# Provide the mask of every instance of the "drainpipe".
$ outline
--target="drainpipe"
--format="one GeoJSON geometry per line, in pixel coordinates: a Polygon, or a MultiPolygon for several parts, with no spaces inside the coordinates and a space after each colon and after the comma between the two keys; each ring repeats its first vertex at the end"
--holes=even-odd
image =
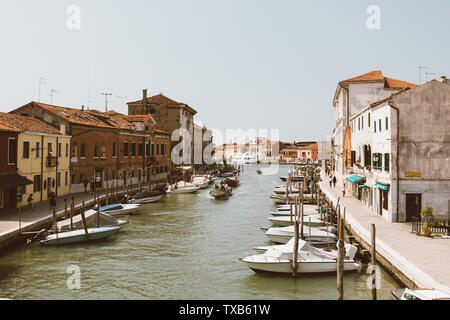
{"type": "Polygon", "coordinates": [[[40,200],[42,203],[43,197],[43,183],[44,179],[43,175],[44,157],[44,135],[42,135],[41,138],[41,151],[40,155],[41,159],[41,174],[40,185],[41,183],[40,190],[40,200]]]}
{"type": "Polygon", "coordinates": [[[397,224],[399,221],[399,140],[400,138],[399,134],[400,130],[400,119],[399,117],[400,111],[397,107],[396,108],[390,100],[389,103],[388,103],[390,107],[397,111],[397,124],[396,133],[397,137],[396,142],[396,154],[397,152],[396,159],[396,186],[397,190],[396,195],[396,220],[397,224]]]}

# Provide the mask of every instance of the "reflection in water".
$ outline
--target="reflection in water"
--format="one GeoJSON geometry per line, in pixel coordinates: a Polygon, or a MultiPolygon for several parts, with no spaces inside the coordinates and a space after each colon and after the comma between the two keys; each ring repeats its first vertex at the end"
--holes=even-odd
{"type": "MultiPolygon", "coordinates": [[[[256,274],[237,259],[252,253],[252,247],[270,244],[259,227],[269,226],[267,219],[269,212],[275,208],[268,196],[275,185],[283,185],[277,176],[287,174],[288,167],[281,167],[280,173],[275,176],[256,175],[256,166],[247,166],[241,178],[241,184],[233,192],[233,196],[227,200],[214,200],[209,195],[209,189],[202,190],[197,194],[168,195],[160,202],[142,206],[119,233],[104,241],[92,244],[57,247],[42,247],[37,243],[11,250],[0,257],[0,296],[16,299],[336,299],[336,277],[332,275],[308,277],[301,276],[296,279],[256,274]],[[65,284],[69,275],[66,268],[74,263],[81,268],[81,290],[69,290],[65,284]]],[[[367,275],[363,272],[345,274],[345,299],[371,299],[370,291],[366,288],[367,275]]],[[[391,299],[390,290],[398,285],[386,274],[382,273],[382,288],[378,294],[381,299],[391,299]]]]}

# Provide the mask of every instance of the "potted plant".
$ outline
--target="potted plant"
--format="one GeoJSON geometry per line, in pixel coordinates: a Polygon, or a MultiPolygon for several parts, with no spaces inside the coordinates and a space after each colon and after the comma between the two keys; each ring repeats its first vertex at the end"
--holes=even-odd
{"type": "Polygon", "coordinates": [[[420,213],[421,215],[423,224],[422,225],[421,235],[426,237],[430,237],[431,236],[432,226],[433,226],[432,221],[431,221],[434,216],[433,213],[434,209],[430,206],[428,206],[420,213]]]}

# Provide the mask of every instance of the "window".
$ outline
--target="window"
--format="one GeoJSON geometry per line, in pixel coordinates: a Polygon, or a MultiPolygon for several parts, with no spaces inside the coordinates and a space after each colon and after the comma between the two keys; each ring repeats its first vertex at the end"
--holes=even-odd
{"type": "Polygon", "coordinates": [[[355,164],[356,160],[356,151],[351,151],[351,166],[353,166],[355,164]]]}
{"type": "Polygon", "coordinates": [[[388,123],[388,117],[385,118],[386,126],[386,130],[388,130],[388,126],[389,128],[388,123]]]}
{"type": "Polygon", "coordinates": [[[150,157],[150,144],[147,142],[145,146],[146,152],[146,157],[150,157]]]}
{"type": "Polygon", "coordinates": [[[80,147],[80,157],[86,157],[86,144],[84,143],[82,143],[80,147]]]}
{"type": "Polygon", "coordinates": [[[136,143],[134,142],[132,143],[131,144],[131,156],[134,157],[136,156],[136,143]]]}
{"type": "Polygon", "coordinates": [[[374,153],[372,159],[373,157],[373,169],[378,170],[382,170],[382,154],[380,153],[374,153]]]}
{"type": "Polygon", "coordinates": [[[61,185],[61,172],[58,172],[57,175],[57,179],[56,184],[57,182],[57,187],[60,187],[61,185]]]}
{"type": "Polygon", "coordinates": [[[138,146],[138,156],[142,157],[143,155],[143,143],[139,143],[138,146]]]}
{"type": "Polygon", "coordinates": [[[361,128],[361,123],[360,125],[361,119],[362,118],[358,118],[358,130],[362,129],[361,128]]]}
{"type": "Polygon", "coordinates": [[[41,176],[39,175],[34,175],[33,184],[33,192],[40,192],[41,190],[41,176]]]}
{"type": "Polygon", "coordinates": [[[36,142],[35,153],[35,157],[38,158],[40,157],[40,142],[36,142]]]}
{"type": "Polygon", "coordinates": [[[165,145],[163,144],[161,144],[161,155],[165,155],[165,145]]]}
{"type": "Polygon", "coordinates": [[[72,174],[71,177],[71,182],[72,184],[76,184],[76,174],[72,174]]]}
{"type": "Polygon", "coordinates": [[[8,163],[9,165],[13,165],[16,164],[17,160],[17,142],[15,138],[8,138],[8,163]]]}
{"type": "Polygon", "coordinates": [[[99,157],[100,149],[98,144],[95,144],[94,147],[94,158],[98,158],[99,157]]]}
{"type": "Polygon", "coordinates": [[[156,144],[156,155],[159,155],[160,149],[160,144],[156,144]]]}
{"type": "Polygon", "coordinates": [[[124,142],[123,145],[123,155],[124,157],[128,157],[128,142],[124,142]]]}
{"type": "Polygon", "coordinates": [[[382,194],[382,206],[384,210],[388,210],[388,191],[384,190],[381,190],[382,194]]]}
{"type": "Polygon", "coordinates": [[[385,171],[388,172],[389,172],[390,168],[390,155],[389,153],[385,153],[384,158],[384,163],[385,171]]]}
{"type": "Polygon", "coordinates": [[[69,155],[69,143],[67,143],[65,145],[66,147],[65,152],[66,150],[65,154],[65,157],[68,157],[69,155]]]}
{"type": "Polygon", "coordinates": [[[84,174],[80,174],[80,181],[78,182],[83,183],[84,183],[84,174]]]}
{"type": "Polygon", "coordinates": [[[68,184],[68,171],[65,171],[65,186],[69,185],[68,184]]]}
{"type": "Polygon", "coordinates": [[[380,133],[382,130],[381,123],[381,119],[379,119],[379,127],[378,125],[379,128],[380,133]]]}
{"type": "Polygon", "coordinates": [[[29,159],[30,153],[30,143],[28,141],[24,141],[23,144],[23,159],[29,159]]]}
{"type": "Polygon", "coordinates": [[[115,141],[112,146],[112,155],[113,157],[117,157],[117,144],[115,141]]]}
{"type": "Polygon", "coordinates": [[[368,127],[370,127],[370,122],[371,124],[370,117],[370,113],[368,113],[368,127]]]}
{"type": "Polygon", "coordinates": [[[52,154],[52,143],[48,143],[47,152],[48,152],[48,156],[50,156],[51,158],[52,154]]]}
{"type": "Polygon", "coordinates": [[[361,120],[361,129],[365,128],[364,127],[364,118],[362,115],[361,120]]]}
{"type": "Polygon", "coordinates": [[[57,150],[58,154],[58,157],[62,157],[62,143],[58,143],[58,152],[57,150]]]}
{"type": "Polygon", "coordinates": [[[155,154],[154,150],[155,152],[154,148],[155,149],[154,147],[154,143],[152,143],[151,146],[151,155],[154,156],[155,154]]]}
{"type": "Polygon", "coordinates": [[[377,132],[376,129],[376,121],[374,121],[374,132],[376,133],[377,132]]]}

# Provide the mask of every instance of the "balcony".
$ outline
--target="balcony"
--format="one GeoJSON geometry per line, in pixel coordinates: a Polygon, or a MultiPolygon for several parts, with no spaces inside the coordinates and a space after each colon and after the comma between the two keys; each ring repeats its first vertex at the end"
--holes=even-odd
{"type": "Polygon", "coordinates": [[[58,164],[58,157],[56,157],[48,156],[46,160],[46,167],[48,168],[52,168],[57,166],[58,164]]]}

